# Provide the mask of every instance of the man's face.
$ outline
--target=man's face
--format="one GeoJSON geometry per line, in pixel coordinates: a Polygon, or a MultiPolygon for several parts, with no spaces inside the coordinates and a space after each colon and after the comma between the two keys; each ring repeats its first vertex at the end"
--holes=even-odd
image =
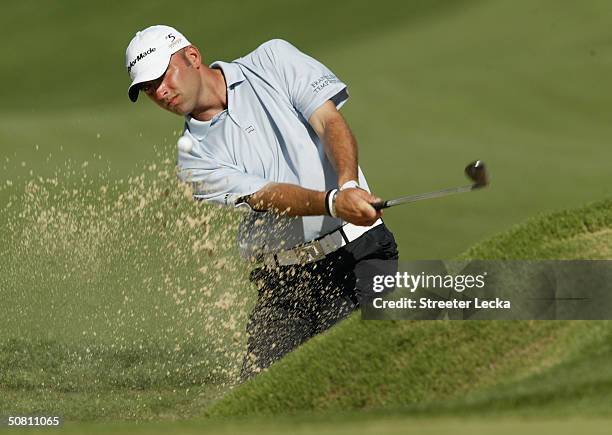
{"type": "Polygon", "coordinates": [[[186,115],[192,112],[195,107],[201,84],[200,77],[196,69],[188,56],[183,49],[177,52],[172,55],[168,67],[163,75],[155,80],[145,82],[140,85],[140,89],[159,106],[173,113],[181,115],[186,115]]]}

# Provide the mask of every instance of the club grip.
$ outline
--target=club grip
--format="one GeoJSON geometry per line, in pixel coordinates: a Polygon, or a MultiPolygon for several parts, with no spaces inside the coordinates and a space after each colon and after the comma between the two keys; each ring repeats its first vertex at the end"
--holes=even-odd
{"type": "Polygon", "coordinates": [[[383,209],[388,208],[387,201],[381,201],[377,202],[372,204],[372,205],[375,210],[379,210],[383,209]]]}

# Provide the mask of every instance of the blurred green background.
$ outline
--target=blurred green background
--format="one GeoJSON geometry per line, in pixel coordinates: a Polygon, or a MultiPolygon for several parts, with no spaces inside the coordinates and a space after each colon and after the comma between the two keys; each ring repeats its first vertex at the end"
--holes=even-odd
{"type": "Polygon", "coordinates": [[[64,0],[43,2],[25,0],[3,4],[0,78],[3,86],[0,108],[1,177],[7,178],[51,173],[55,163],[68,159],[89,160],[91,171],[110,165],[113,178],[136,172],[144,162],[154,161],[153,145],[160,145],[172,156],[182,121],[143,100],[134,105],[125,97],[129,80],[124,65],[124,49],[136,30],[161,22],[177,27],[202,49],[206,61],[235,59],[271,38],[284,38],[323,62],[348,84],[351,98],[343,111],[359,140],[361,164],[375,192],[386,198],[463,184],[462,168],[473,158],[489,163],[493,184],[488,191],[405,206],[387,211],[385,218],[399,240],[402,258],[450,258],[474,243],[539,212],[570,207],[610,195],[612,123],[608,122],[611,56],[609,29],[612,7],[608,1],[454,1],[428,0],[367,2],[363,1],[267,1],[185,2],[145,1],[94,3],[64,0]]]}

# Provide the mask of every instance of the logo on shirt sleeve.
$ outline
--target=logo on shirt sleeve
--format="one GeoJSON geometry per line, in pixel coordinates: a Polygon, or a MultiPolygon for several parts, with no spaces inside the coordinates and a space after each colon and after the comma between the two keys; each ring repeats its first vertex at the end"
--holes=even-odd
{"type": "Polygon", "coordinates": [[[335,75],[331,74],[326,74],[328,75],[324,75],[310,83],[310,85],[315,95],[329,85],[335,83],[340,83],[340,81],[335,75]]]}

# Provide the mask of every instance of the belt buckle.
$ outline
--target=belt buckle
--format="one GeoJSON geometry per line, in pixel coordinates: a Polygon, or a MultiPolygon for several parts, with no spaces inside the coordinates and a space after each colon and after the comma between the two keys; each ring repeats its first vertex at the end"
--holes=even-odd
{"type": "Polygon", "coordinates": [[[304,246],[294,248],[294,251],[299,262],[304,264],[317,261],[322,259],[326,256],[322,247],[319,241],[314,241],[304,246]]]}

